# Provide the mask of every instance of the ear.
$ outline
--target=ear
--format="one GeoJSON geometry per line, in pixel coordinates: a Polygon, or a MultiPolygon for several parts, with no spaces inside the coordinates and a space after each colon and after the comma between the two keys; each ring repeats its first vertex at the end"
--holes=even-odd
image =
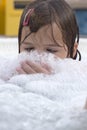
{"type": "Polygon", "coordinates": [[[73,56],[74,58],[77,52],[78,44],[76,41],[74,44],[73,52],[73,56]]]}

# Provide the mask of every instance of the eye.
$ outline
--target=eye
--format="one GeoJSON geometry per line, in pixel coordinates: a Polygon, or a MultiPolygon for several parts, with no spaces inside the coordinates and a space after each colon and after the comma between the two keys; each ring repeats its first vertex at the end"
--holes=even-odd
{"type": "Polygon", "coordinates": [[[24,49],[29,52],[35,49],[33,48],[35,47],[29,47],[24,49]]]}
{"type": "Polygon", "coordinates": [[[46,48],[47,52],[51,53],[55,53],[59,50],[51,49],[47,49],[46,48]]]}

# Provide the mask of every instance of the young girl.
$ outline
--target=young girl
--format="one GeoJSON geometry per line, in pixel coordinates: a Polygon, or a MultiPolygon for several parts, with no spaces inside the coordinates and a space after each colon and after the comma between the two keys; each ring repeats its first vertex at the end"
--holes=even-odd
{"type": "MultiPolygon", "coordinates": [[[[19,52],[24,52],[22,51],[30,52],[35,50],[39,53],[45,52],[54,54],[56,56],[60,58],[69,58],[76,59],[78,54],[79,56],[79,60],[81,60],[81,56],[79,50],[78,52],[79,35],[79,31],[75,16],[73,11],[69,5],[63,0],[37,0],[30,3],[30,4],[26,6],[21,17],[19,28],[18,41],[19,39],[19,52]]],[[[41,73],[45,73],[47,74],[51,72],[51,68],[47,64],[41,65],[36,64],[30,61],[26,61],[21,63],[21,67],[16,70],[21,74],[41,73]]]]}

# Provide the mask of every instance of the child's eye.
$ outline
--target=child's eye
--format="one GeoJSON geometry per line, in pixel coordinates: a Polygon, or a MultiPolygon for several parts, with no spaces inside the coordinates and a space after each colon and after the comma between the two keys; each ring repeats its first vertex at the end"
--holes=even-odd
{"type": "Polygon", "coordinates": [[[56,53],[58,51],[53,49],[52,49],[48,49],[46,50],[50,53],[56,53]]]}
{"type": "Polygon", "coordinates": [[[29,52],[35,49],[32,47],[28,48],[25,48],[25,50],[29,52]]]}

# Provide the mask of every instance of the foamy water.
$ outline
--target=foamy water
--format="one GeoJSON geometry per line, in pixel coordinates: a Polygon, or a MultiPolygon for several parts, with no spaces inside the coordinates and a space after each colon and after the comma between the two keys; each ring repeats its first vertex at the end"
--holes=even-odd
{"type": "Polygon", "coordinates": [[[86,84],[87,76],[87,60],[85,59],[80,62],[75,60],[69,59],[56,59],[52,54],[48,54],[44,53],[45,54],[38,55],[37,52],[34,52],[29,55],[25,53],[11,57],[1,56],[0,59],[0,130],[45,130],[43,129],[50,130],[87,130],[87,112],[84,108],[87,96],[87,82],[86,84]],[[52,74],[49,75],[43,74],[19,75],[16,71],[16,67],[20,66],[20,63],[27,59],[28,59],[39,64],[46,62],[47,64],[51,66],[52,70],[52,74]]]}

